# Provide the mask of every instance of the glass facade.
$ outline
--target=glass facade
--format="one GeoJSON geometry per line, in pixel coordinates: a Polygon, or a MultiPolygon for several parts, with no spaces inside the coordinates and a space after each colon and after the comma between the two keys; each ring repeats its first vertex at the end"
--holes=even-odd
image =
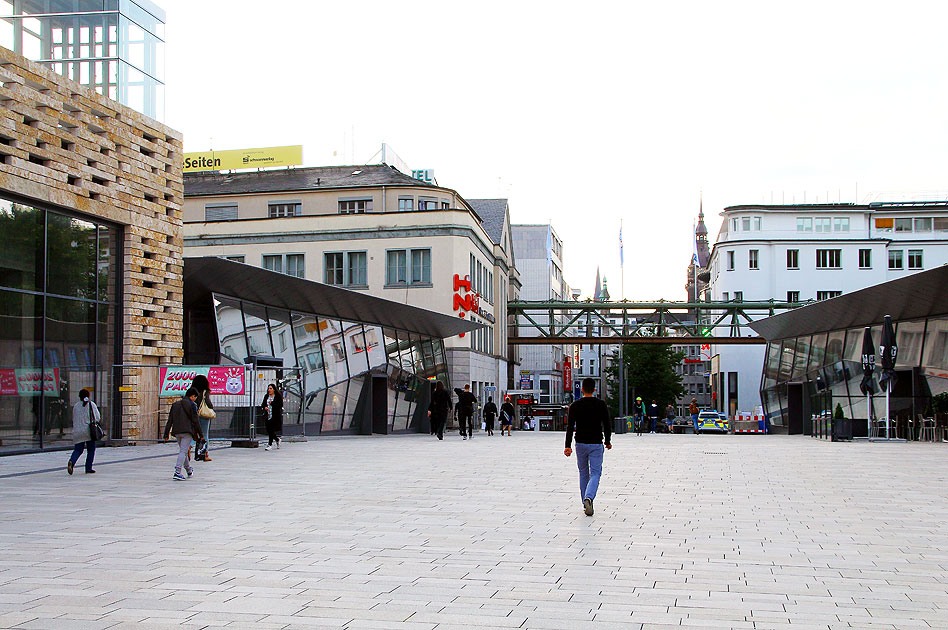
{"type": "MultiPolygon", "coordinates": [[[[875,393],[869,401],[859,388],[863,375],[861,360],[864,326],[842,330],[835,330],[768,342],[761,384],[761,392],[765,410],[774,426],[787,427],[790,404],[787,385],[802,383],[810,417],[833,412],[838,404],[847,418],[866,421],[870,410],[873,418],[885,418],[885,393],[879,384],[880,362],[877,356],[873,384],[875,393]]],[[[919,413],[931,418],[931,397],[948,391],[948,314],[935,317],[895,322],[897,343],[899,349],[896,366],[897,382],[890,396],[890,415],[902,434],[919,413]]],[[[881,340],[881,324],[871,327],[872,338],[877,349],[881,340]]],[[[865,434],[865,422],[853,424],[856,435],[865,434]]]]}
{"type": "Polygon", "coordinates": [[[54,71],[159,121],[164,119],[164,11],[148,0],[84,0],[80,3],[72,0],[0,0],[0,45],[49,67],[54,71]]]}
{"type": "Polygon", "coordinates": [[[285,393],[285,411],[283,432],[315,435],[320,433],[356,431],[357,405],[374,377],[386,381],[386,421],[390,432],[407,431],[412,428],[419,398],[428,389],[427,378],[437,378],[449,385],[446,358],[442,340],[394,329],[271,307],[214,293],[213,298],[222,362],[242,364],[251,353],[282,358],[284,368],[298,368],[302,382],[291,387],[285,393]],[[299,405],[289,403],[292,397],[299,398],[299,405]]]}
{"type": "Polygon", "coordinates": [[[81,389],[88,389],[106,421],[112,404],[109,377],[111,366],[117,363],[116,344],[120,299],[116,292],[116,272],[119,255],[120,229],[90,219],[0,199],[0,232],[3,236],[3,246],[0,250],[0,451],[70,446],[72,442],[71,410],[81,389]]]}

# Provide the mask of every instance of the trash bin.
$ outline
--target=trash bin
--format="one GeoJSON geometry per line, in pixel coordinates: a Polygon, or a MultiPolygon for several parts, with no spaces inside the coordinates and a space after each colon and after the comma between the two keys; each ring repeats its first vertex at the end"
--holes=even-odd
{"type": "Polygon", "coordinates": [[[832,435],[831,440],[835,442],[838,441],[853,441],[853,432],[852,419],[848,418],[843,418],[841,419],[834,419],[832,422],[832,435]]]}
{"type": "Polygon", "coordinates": [[[613,434],[622,434],[626,433],[627,426],[625,417],[615,417],[613,423],[613,434]]]}

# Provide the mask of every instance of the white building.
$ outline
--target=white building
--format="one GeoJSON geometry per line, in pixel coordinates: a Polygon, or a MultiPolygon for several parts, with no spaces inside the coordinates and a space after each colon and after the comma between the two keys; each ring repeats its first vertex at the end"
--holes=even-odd
{"type": "MultiPolygon", "coordinates": [[[[572,299],[569,289],[563,279],[563,242],[548,223],[531,225],[512,225],[512,232],[517,268],[522,285],[520,298],[529,301],[567,301],[572,299]]],[[[564,394],[570,387],[564,387],[564,358],[568,357],[572,361],[572,346],[554,345],[528,345],[520,348],[520,375],[522,382],[532,382],[532,388],[540,390],[539,403],[558,403],[564,401],[564,394]]],[[[526,320],[518,322],[520,336],[537,336],[537,332],[526,320]]],[[[540,314],[532,317],[539,325],[549,325],[549,316],[540,314]]],[[[565,323],[566,315],[555,315],[556,323],[565,323]]]]}
{"type": "MultiPolygon", "coordinates": [[[[712,301],[756,301],[772,299],[793,302],[830,299],[839,295],[945,264],[948,260],[948,202],[921,202],[854,204],[748,205],[727,207],[721,214],[723,222],[711,254],[709,292],[712,301]]],[[[734,346],[712,345],[712,388],[716,395],[715,405],[718,409],[748,411],[760,404],[760,382],[765,346],[734,346]]],[[[741,334],[755,334],[745,326],[741,334]]]]}

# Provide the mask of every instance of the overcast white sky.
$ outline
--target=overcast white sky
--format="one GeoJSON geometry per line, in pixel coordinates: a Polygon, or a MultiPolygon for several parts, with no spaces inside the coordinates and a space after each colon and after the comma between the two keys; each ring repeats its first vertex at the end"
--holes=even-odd
{"type": "Polygon", "coordinates": [[[724,206],[742,203],[841,200],[849,203],[883,191],[916,192],[922,197],[947,189],[948,95],[946,30],[948,2],[447,2],[157,0],[167,10],[167,124],[183,132],[186,151],[303,144],[305,166],[367,162],[386,141],[412,168],[433,168],[440,183],[468,198],[509,197],[514,223],[551,222],[565,242],[565,279],[589,296],[599,265],[615,299],[620,297],[618,229],[624,220],[625,296],[630,299],[682,299],[700,190],[713,242],[724,206]]]}

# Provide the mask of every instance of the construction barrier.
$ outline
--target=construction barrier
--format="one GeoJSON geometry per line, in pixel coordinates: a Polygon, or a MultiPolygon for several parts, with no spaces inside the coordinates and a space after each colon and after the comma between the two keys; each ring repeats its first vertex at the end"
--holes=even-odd
{"type": "Polygon", "coordinates": [[[766,422],[766,417],[761,413],[739,412],[735,414],[732,426],[733,433],[738,434],[763,434],[767,433],[766,422]]]}

